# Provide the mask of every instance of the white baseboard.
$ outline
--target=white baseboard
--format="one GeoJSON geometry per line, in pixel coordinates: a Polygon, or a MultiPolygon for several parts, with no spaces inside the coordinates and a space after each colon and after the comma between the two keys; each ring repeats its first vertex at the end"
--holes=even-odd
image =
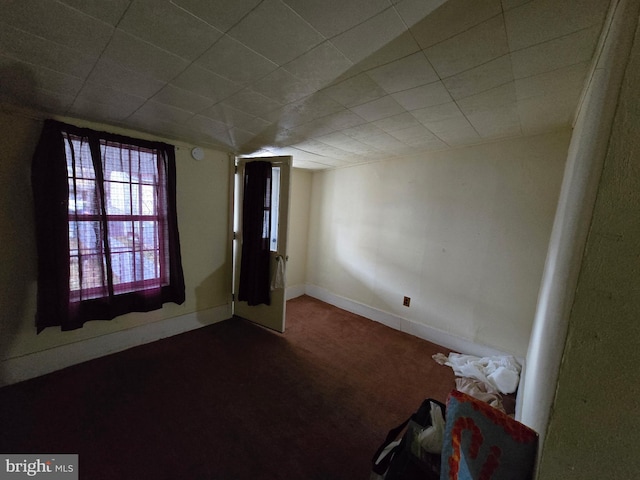
{"type": "Polygon", "coordinates": [[[286,300],[290,300],[297,297],[304,295],[305,293],[306,288],[304,284],[299,285],[287,286],[286,290],[285,295],[286,300]]]}
{"type": "Polygon", "coordinates": [[[22,381],[56,371],[73,365],[165,338],[209,325],[231,318],[231,305],[225,305],[155,322],[97,337],[17,357],[4,360],[0,363],[0,387],[22,381]]]}
{"type": "Polygon", "coordinates": [[[474,342],[471,340],[442,331],[436,328],[388,313],[335,294],[321,287],[307,284],[304,292],[310,296],[350,312],[378,322],[390,327],[436,344],[456,352],[481,357],[499,355],[504,355],[504,353],[494,348],[474,342]]]}

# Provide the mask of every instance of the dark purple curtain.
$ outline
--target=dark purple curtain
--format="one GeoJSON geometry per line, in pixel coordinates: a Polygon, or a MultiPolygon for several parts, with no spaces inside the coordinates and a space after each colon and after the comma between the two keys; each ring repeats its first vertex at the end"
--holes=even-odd
{"type": "Polygon", "coordinates": [[[62,330],[77,329],[90,320],[108,320],[129,312],[141,312],[159,309],[165,302],[184,303],[185,294],[176,211],[176,187],[174,146],[102,132],[46,120],[32,163],[32,185],[34,200],[38,257],[38,292],[36,322],[38,333],[48,326],[60,326],[62,330]]]}
{"type": "Polygon", "coordinates": [[[271,210],[271,185],[272,167],[270,162],[260,161],[246,162],[245,168],[243,198],[242,233],[242,251],[240,277],[238,297],[239,301],[247,301],[250,306],[262,304],[270,305],[270,242],[271,210]]]}

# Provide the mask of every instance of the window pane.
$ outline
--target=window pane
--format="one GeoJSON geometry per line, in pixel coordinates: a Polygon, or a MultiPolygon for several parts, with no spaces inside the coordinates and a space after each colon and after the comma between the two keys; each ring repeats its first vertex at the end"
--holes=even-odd
{"type": "Polygon", "coordinates": [[[278,235],[279,213],[280,182],[280,167],[274,166],[272,169],[271,201],[271,227],[270,246],[270,250],[275,252],[278,248],[278,235]]]}

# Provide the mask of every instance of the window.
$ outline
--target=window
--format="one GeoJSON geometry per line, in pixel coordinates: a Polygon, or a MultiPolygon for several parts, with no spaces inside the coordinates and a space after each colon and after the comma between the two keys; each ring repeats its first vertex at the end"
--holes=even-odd
{"type": "Polygon", "coordinates": [[[79,128],[47,120],[33,163],[32,174],[36,212],[39,260],[38,301],[37,323],[39,331],[46,326],[60,325],[63,330],[78,328],[87,320],[113,318],[124,313],[157,309],[167,301],[184,302],[184,287],[175,210],[175,156],[173,147],[159,142],[152,142],[79,128]],[[67,208],[58,212],[55,206],[61,204],[67,208]]]}

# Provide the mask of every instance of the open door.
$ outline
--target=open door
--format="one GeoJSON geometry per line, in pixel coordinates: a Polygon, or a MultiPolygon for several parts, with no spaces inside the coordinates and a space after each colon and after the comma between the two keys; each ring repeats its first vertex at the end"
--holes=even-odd
{"type": "Polygon", "coordinates": [[[234,315],[238,316],[279,332],[284,332],[285,328],[286,299],[284,286],[270,290],[271,296],[270,305],[262,304],[250,307],[247,302],[238,300],[239,285],[242,249],[242,217],[245,165],[252,161],[269,161],[272,165],[272,205],[270,249],[270,269],[272,278],[276,270],[279,257],[283,260],[286,268],[290,184],[292,157],[236,158],[236,164],[237,168],[235,176],[234,201],[234,243],[233,248],[234,266],[233,285],[234,299],[233,303],[234,315]]]}

